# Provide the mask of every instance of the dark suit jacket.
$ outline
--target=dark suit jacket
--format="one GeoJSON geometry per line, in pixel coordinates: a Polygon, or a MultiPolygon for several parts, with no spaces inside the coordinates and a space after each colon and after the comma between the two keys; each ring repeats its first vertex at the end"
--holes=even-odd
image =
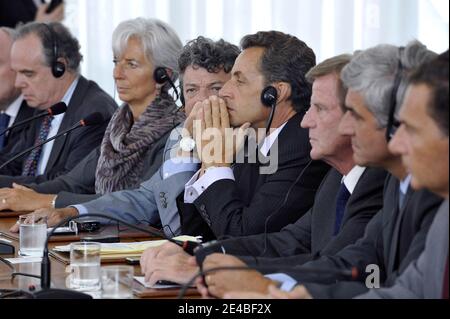
{"type": "Polygon", "coordinates": [[[34,21],[37,10],[37,8],[33,0],[0,0],[0,26],[4,26],[12,28],[16,27],[18,23],[26,23],[32,21],[34,21]]]}
{"type": "Polygon", "coordinates": [[[313,161],[309,167],[305,169],[310,160],[310,154],[311,147],[309,143],[308,131],[300,127],[302,115],[298,114],[289,120],[278,136],[278,170],[270,175],[260,173],[261,163],[241,163],[234,166],[235,181],[229,180],[220,180],[214,183],[192,204],[184,204],[182,193],[179,197],[178,203],[183,234],[202,235],[207,240],[223,236],[242,236],[263,233],[265,229],[266,220],[270,217],[267,227],[268,232],[278,231],[286,225],[295,221],[309,210],[312,205],[315,193],[330,166],[320,161],[313,161]],[[293,186],[287,202],[282,209],[278,210],[291,186],[293,186]],[[303,174],[294,187],[293,184],[303,170],[303,174]]]}
{"type": "Polygon", "coordinates": [[[268,265],[300,265],[312,259],[318,258],[323,255],[331,255],[336,253],[346,246],[351,244],[363,236],[366,225],[381,208],[383,203],[383,187],[387,174],[384,170],[373,168],[367,168],[361,176],[354,190],[347,203],[344,214],[341,229],[337,236],[333,236],[335,220],[336,200],[341,182],[343,176],[336,170],[332,168],[323,181],[316,194],[313,207],[302,217],[295,222],[283,228],[280,232],[264,234],[225,240],[220,242],[228,254],[247,256],[247,257],[239,257],[249,264],[268,265]],[[261,256],[265,252],[264,257],[248,257],[249,256],[261,256]]]}
{"type": "MultiPolygon", "coordinates": [[[[7,134],[5,141],[5,147],[8,147],[8,145],[13,145],[17,144],[20,140],[20,136],[26,132],[29,128],[30,127],[30,123],[13,129],[7,134]]],[[[23,101],[21,105],[18,113],[13,125],[24,120],[33,116],[35,110],[27,105],[26,101],[23,101]]]]}
{"type": "MultiPolygon", "coordinates": [[[[9,176],[0,176],[0,187],[11,187],[13,181],[22,184],[29,183],[40,183],[47,180],[50,180],[60,175],[68,172],[101,143],[108,121],[105,121],[103,124],[95,126],[79,128],[55,140],[44,174],[36,177],[24,177],[20,176],[25,161],[28,156],[23,156],[1,170],[0,173],[9,176]]],[[[111,97],[105,92],[94,82],[86,80],[84,77],[80,77],[77,85],[62,122],[59,129],[59,132],[69,128],[81,119],[94,112],[98,112],[102,113],[105,119],[109,119],[117,108],[117,105],[111,97]]],[[[42,120],[37,120],[32,123],[25,136],[21,136],[20,141],[16,144],[3,149],[0,153],[0,163],[4,163],[8,159],[34,144],[36,137],[39,133],[42,120]]]]}
{"type": "MultiPolygon", "coordinates": [[[[87,202],[103,196],[95,193],[95,177],[98,161],[100,154],[100,147],[97,147],[67,174],[59,176],[53,180],[38,184],[27,185],[38,192],[48,194],[58,194],[55,205],[57,209],[68,206],[87,202]]],[[[144,161],[143,175],[141,177],[141,182],[149,180],[162,164],[162,159],[166,141],[170,134],[170,130],[151,146],[146,154],[144,161]]]]}
{"type": "Polygon", "coordinates": [[[352,245],[345,248],[335,255],[326,256],[314,261],[309,262],[298,268],[299,271],[287,272],[299,281],[308,282],[306,286],[314,298],[350,298],[367,291],[365,284],[366,266],[373,264],[378,265],[380,269],[380,282],[385,286],[391,285],[413,260],[417,259],[424,248],[426,235],[442,199],[425,190],[417,191],[409,189],[402,210],[398,208],[399,181],[390,175],[385,186],[383,208],[370,222],[367,226],[364,237],[352,245]],[[357,283],[344,281],[334,284],[338,278],[333,274],[316,276],[301,273],[301,267],[325,268],[330,267],[345,270],[356,266],[361,275],[357,283]],[[333,284],[334,285],[323,285],[317,283],[333,284]]]}

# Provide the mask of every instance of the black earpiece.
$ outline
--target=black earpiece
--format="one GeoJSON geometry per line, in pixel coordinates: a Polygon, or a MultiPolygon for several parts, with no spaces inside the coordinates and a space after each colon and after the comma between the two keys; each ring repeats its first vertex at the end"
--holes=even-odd
{"type": "Polygon", "coordinates": [[[264,106],[272,108],[271,109],[271,110],[269,118],[266,124],[266,136],[268,135],[273,119],[275,112],[277,102],[278,94],[278,93],[275,87],[271,86],[266,86],[263,90],[261,94],[261,101],[264,106]]]}
{"type": "Polygon", "coordinates": [[[57,41],[56,37],[55,32],[50,25],[43,23],[46,27],[48,29],[52,44],[53,49],[52,54],[51,68],[52,74],[55,78],[59,78],[63,76],[66,70],[66,68],[65,64],[59,61],[58,62],[59,55],[57,41]]]}
{"type": "Polygon", "coordinates": [[[268,86],[262,91],[261,96],[261,100],[262,104],[268,107],[272,107],[275,105],[276,105],[278,94],[276,89],[272,86],[268,86]]]}
{"type": "Polygon", "coordinates": [[[180,100],[183,106],[185,106],[185,101],[183,89],[181,86],[180,91],[180,100]]]}
{"type": "MultiPolygon", "coordinates": [[[[157,67],[154,71],[154,79],[156,83],[160,84],[164,84],[167,82],[171,85],[177,97],[177,101],[179,98],[179,94],[177,89],[175,85],[168,74],[165,68],[161,67],[157,67]]],[[[185,103],[182,100],[183,104],[185,103]]]]}
{"type": "Polygon", "coordinates": [[[395,78],[394,83],[391,94],[389,113],[388,121],[386,131],[386,141],[389,143],[398,128],[400,124],[395,118],[395,112],[397,104],[397,95],[398,91],[402,78],[403,70],[403,66],[401,61],[402,53],[404,48],[400,46],[399,51],[398,69],[395,78]]]}
{"type": "Polygon", "coordinates": [[[165,68],[161,67],[157,67],[154,71],[154,78],[155,82],[159,84],[163,84],[167,82],[169,79],[169,77],[165,68]]]}

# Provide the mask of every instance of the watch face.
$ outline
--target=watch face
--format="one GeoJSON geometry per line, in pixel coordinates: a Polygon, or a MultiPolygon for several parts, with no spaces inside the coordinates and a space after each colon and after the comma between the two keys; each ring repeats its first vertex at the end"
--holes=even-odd
{"type": "Polygon", "coordinates": [[[180,144],[181,149],[186,152],[191,152],[195,147],[195,141],[191,138],[185,137],[181,139],[180,144]]]}

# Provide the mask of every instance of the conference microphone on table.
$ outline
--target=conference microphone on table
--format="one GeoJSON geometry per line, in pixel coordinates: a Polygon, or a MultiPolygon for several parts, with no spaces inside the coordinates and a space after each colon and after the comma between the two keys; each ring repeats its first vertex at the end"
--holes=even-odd
{"type": "Polygon", "coordinates": [[[82,119],[68,129],[65,130],[48,139],[25,150],[14,156],[0,166],[0,170],[12,162],[26,154],[39,147],[49,142],[69,133],[70,132],[78,128],[83,127],[98,125],[104,123],[105,119],[101,113],[97,112],[89,115],[86,118],[82,119]]]}
{"type": "Polygon", "coordinates": [[[47,116],[55,116],[66,112],[67,108],[66,104],[64,102],[60,102],[40,113],[34,116],[17,123],[16,123],[8,128],[0,132],[0,136],[1,136],[14,129],[21,126],[40,118],[47,116]]]}

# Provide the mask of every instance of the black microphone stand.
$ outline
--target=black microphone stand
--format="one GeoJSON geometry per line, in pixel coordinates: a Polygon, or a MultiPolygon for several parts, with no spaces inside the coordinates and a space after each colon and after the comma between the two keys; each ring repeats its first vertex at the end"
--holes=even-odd
{"type": "Polygon", "coordinates": [[[0,166],[0,170],[12,162],[30,152],[34,149],[39,147],[68,133],[80,127],[83,127],[84,125],[80,123],[77,123],[77,124],[66,130],[36,145],[34,145],[21,152],[7,161],[1,165],[0,166]]]}
{"type": "Polygon", "coordinates": [[[48,109],[32,117],[16,123],[8,128],[4,129],[1,133],[0,131],[0,136],[4,135],[5,134],[9,131],[11,131],[16,128],[33,121],[46,116],[57,115],[61,114],[66,112],[67,108],[66,104],[63,102],[59,102],[48,109]]]}

